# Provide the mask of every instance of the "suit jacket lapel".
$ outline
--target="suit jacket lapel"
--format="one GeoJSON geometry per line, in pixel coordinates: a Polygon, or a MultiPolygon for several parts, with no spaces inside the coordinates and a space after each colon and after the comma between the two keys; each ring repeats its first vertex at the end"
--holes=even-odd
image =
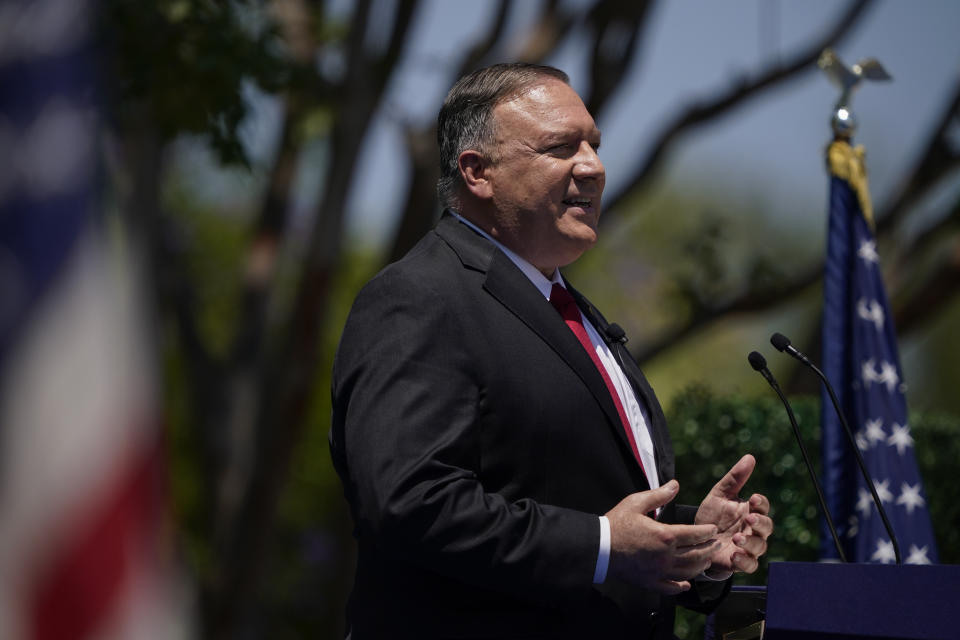
{"type": "Polygon", "coordinates": [[[437,233],[456,251],[465,267],[487,272],[483,287],[544,341],[574,370],[596,399],[607,417],[609,425],[629,450],[629,445],[611,396],[600,374],[576,337],[553,307],[510,259],[487,240],[446,213],[436,228],[437,233]]]}

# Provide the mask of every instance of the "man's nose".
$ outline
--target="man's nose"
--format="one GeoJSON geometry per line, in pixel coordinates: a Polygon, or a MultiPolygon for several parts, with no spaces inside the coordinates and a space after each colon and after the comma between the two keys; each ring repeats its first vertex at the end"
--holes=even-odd
{"type": "Polygon", "coordinates": [[[596,149],[589,143],[585,141],[581,143],[575,160],[574,173],[574,177],[578,179],[585,180],[593,179],[597,180],[605,178],[605,169],[597,153],[596,149]]]}

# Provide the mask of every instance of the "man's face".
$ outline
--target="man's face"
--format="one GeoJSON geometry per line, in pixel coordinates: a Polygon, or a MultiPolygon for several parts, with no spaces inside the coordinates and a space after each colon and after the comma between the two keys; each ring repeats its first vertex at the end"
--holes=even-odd
{"type": "Polygon", "coordinates": [[[496,222],[495,233],[504,244],[546,273],[572,262],[596,242],[605,172],[597,153],[600,142],[600,133],[582,101],[572,88],[559,80],[548,79],[514,99],[497,105],[493,111],[496,146],[493,161],[488,171],[496,222]]]}

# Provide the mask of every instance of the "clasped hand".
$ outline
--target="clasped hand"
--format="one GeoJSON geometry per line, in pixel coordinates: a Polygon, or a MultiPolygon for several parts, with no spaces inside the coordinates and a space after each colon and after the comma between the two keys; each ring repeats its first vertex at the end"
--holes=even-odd
{"type": "Polygon", "coordinates": [[[726,579],[736,571],[751,573],[757,569],[759,557],[766,551],[766,541],[773,529],[773,523],[769,516],[769,500],[760,494],[753,494],[748,501],[741,501],[737,496],[754,469],[756,462],[752,455],[744,455],[711,490],[701,503],[693,525],[671,525],[656,521],[647,514],[667,504],[675,498],[680,486],[675,479],[656,489],[629,495],[607,514],[611,532],[610,573],[620,579],[668,595],[677,594],[690,588],[690,580],[703,573],[714,579],[726,579]]]}

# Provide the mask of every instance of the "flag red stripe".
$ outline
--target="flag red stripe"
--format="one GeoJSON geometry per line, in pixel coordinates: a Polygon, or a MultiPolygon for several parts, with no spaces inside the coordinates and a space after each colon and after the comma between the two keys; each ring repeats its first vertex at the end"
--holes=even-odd
{"type": "Polygon", "coordinates": [[[32,640],[62,640],[66,638],[85,638],[98,630],[115,612],[131,573],[131,553],[149,553],[150,538],[156,534],[160,511],[160,448],[154,445],[134,453],[126,470],[120,474],[115,484],[99,504],[90,506],[88,517],[55,553],[28,602],[32,640]]]}

